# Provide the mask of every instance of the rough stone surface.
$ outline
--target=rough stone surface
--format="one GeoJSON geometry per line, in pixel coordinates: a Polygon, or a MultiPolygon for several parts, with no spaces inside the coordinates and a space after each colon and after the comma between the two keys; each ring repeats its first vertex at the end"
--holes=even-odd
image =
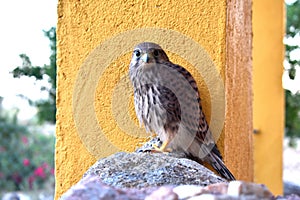
{"type": "Polygon", "coordinates": [[[144,198],[156,189],[154,188],[145,190],[141,189],[142,190],[132,189],[123,189],[112,187],[107,185],[102,182],[99,176],[92,176],[88,175],[70,189],[64,194],[62,195],[61,200],[80,200],[84,199],[93,200],[100,200],[105,199],[109,200],[118,199],[129,200],[129,199],[133,200],[146,199],[144,198]]]}
{"type": "Polygon", "coordinates": [[[73,200],[86,199],[99,200],[126,199],[138,200],[142,199],[151,200],[199,200],[203,199],[220,200],[236,200],[277,199],[300,200],[299,196],[293,195],[286,197],[276,197],[269,191],[267,187],[261,184],[250,183],[241,181],[233,181],[229,183],[201,165],[191,160],[184,158],[184,155],[173,153],[166,154],[158,153],[145,153],[143,148],[143,153],[127,153],[121,152],[100,160],[93,165],[85,174],[82,180],[67,191],[61,198],[63,200],[73,200]]]}
{"type": "Polygon", "coordinates": [[[84,176],[89,174],[96,175],[106,184],[118,187],[137,188],[141,188],[165,185],[181,185],[185,184],[205,186],[215,183],[226,182],[226,180],[218,176],[203,166],[191,160],[181,157],[185,156],[183,155],[172,153],[167,154],[161,153],[128,153],[120,152],[106,158],[102,159],[97,162],[86,172],[84,176]]]}
{"type": "Polygon", "coordinates": [[[285,183],[284,181],[284,194],[287,195],[293,194],[298,195],[300,195],[300,185],[294,184],[296,183],[286,181],[285,183]]]}
{"type": "Polygon", "coordinates": [[[274,197],[266,187],[262,185],[240,181],[233,181],[227,184],[226,182],[213,184],[205,187],[192,185],[171,186],[151,187],[142,189],[128,188],[119,188],[106,185],[101,180],[99,176],[93,175],[88,175],[74,186],[61,197],[61,200],[78,200],[85,199],[100,200],[104,199],[109,200],[115,199],[134,200],[139,200],[143,199],[148,200],[199,200],[203,199],[216,200],[254,200],[258,199],[265,200],[278,199],[299,200],[299,196],[290,196],[286,198],[280,197],[274,197]]]}

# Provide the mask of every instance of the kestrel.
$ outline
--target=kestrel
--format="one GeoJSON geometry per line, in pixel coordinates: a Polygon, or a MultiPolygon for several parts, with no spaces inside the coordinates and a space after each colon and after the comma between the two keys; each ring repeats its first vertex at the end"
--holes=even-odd
{"type": "Polygon", "coordinates": [[[201,163],[206,162],[210,164],[220,175],[229,180],[236,180],[232,174],[222,161],[222,157],[215,143],[204,114],[202,110],[199,92],[196,82],[190,73],[184,68],[179,65],[172,63],[163,49],[158,44],[147,42],[139,44],[134,48],[129,68],[129,74],[134,90],[134,101],[137,117],[141,125],[143,124],[148,132],[155,132],[163,142],[161,148],[155,147],[158,151],[163,152],[170,148],[174,151],[184,152],[187,156],[201,163]]]}

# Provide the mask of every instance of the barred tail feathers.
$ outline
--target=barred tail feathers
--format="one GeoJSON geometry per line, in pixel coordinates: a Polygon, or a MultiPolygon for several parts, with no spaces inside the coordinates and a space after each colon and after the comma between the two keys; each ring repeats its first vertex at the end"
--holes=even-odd
{"type": "Polygon", "coordinates": [[[207,156],[208,161],[215,170],[223,177],[230,181],[236,180],[232,173],[229,170],[225,165],[221,158],[213,151],[207,156]]]}

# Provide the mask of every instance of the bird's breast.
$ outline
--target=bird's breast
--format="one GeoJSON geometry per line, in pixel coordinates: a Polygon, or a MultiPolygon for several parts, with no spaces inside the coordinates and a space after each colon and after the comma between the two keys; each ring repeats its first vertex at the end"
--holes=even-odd
{"type": "Polygon", "coordinates": [[[146,84],[135,90],[134,98],[135,100],[135,107],[137,115],[139,119],[140,123],[144,124],[147,131],[152,132],[156,132],[156,133],[160,132],[166,122],[166,111],[162,105],[161,103],[160,96],[161,95],[157,88],[153,85],[149,84],[146,84]]]}

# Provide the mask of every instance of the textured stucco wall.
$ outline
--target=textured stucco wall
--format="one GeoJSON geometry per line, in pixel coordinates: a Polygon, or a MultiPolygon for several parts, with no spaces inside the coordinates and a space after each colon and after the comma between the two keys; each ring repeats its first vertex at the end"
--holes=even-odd
{"type": "Polygon", "coordinates": [[[284,22],[284,1],[261,0],[254,0],[253,5],[253,79],[254,97],[253,108],[254,128],[259,131],[254,136],[254,154],[255,164],[254,166],[255,182],[261,182],[265,184],[276,194],[282,194],[283,189],[282,178],[282,162],[283,150],[282,143],[284,132],[284,94],[281,83],[281,79],[283,70],[283,64],[284,52],[283,39],[285,27],[284,22]]]}
{"type": "Polygon", "coordinates": [[[83,173],[99,158],[109,155],[117,151],[133,151],[136,145],[145,140],[145,135],[136,126],[136,121],[133,109],[132,97],[127,95],[132,91],[126,78],[131,55],[130,51],[135,43],[145,40],[157,42],[167,50],[171,60],[186,67],[194,76],[200,89],[205,113],[211,124],[213,130],[219,130],[221,134],[218,143],[227,165],[238,179],[253,180],[252,166],[251,133],[252,126],[251,87],[250,83],[251,79],[249,60],[251,56],[251,47],[246,51],[238,51],[247,46],[251,39],[249,22],[251,7],[248,0],[243,2],[235,14],[233,3],[229,8],[225,0],[210,1],[206,0],[158,1],[135,0],[129,1],[96,1],[88,0],[84,1],[74,0],[66,1],[60,0],[58,4],[58,25],[57,29],[58,43],[58,62],[57,125],[56,162],[56,197],[58,197],[81,178],[83,173]],[[242,30],[241,23],[236,30],[233,26],[228,33],[236,33],[227,38],[226,33],[227,14],[229,10],[233,18],[242,20],[246,19],[247,31],[242,30]],[[235,45],[239,57],[239,62],[228,61],[231,51],[226,51],[235,45]],[[246,73],[238,69],[237,64],[245,65],[246,73]],[[247,95],[240,98],[234,97],[234,91],[239,91],[241,95],[247,95]],[[238,115],[239,123],[233,120],[240,111],[246,115],[238,115]],[[236,35],[239,35],[239,43],[233,42],[236,35]],[[135,30],[146,27],[155,29],[145,29],[140,32],[135,30]],[[247,82],[243,85],[243,75],[247,76],[247,82]],[[235,128],[242,134],[237,138],[235,128]],[[240,152],[233,151],[236,145],[240,152]],[[238,140],[239,137],[247,137],[243,140],[238,140]],[[123,112],[123,106],[129,112],[123,112]],[[226,118],[226,126],[222,125],[226,118]],[[228,45],[227,39],[232,45],[228,45]],[[127,126],[130,120],[132,123],[127,126]]]}
{"type": "Polygon", "coordinates": [[[226,99],[225,140],[224,138],[225,148],[224,152],[225,156],[225,162],[228,162],[232,164],[238,179],[253,181],[253,145],[252,131],[253,127],[252,120],[252,45],[251,0],[242,1],[238,0],[228,0],[227,9],[227,25],[226,60],[225,77],[226,99]]]}

